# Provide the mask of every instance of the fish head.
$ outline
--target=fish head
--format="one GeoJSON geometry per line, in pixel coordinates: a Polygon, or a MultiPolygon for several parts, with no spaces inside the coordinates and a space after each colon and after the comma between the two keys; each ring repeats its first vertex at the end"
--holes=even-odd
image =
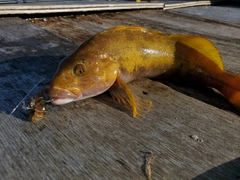
{"type": "Polygon", "coordinates": [[[46,93],[50,98],[52,104],[59,105],[68,103],[73,101],[80,100],[98,95],[104,92],[110,88],[116,80],[119,68],[119,64],[112,58],[106,54],[90,52],[84,53],[78,52],[69,57],[65,59],[60,63],[57,71],[49,86],[46,89],[46,93]]]}

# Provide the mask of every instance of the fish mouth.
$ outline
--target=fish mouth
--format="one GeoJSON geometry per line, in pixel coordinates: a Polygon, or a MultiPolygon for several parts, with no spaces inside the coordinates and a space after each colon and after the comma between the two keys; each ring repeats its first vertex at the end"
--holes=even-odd
{"type": "Polygon", "coordinates": [[[49,87],[45,89],[46,94],[50,97],[50,102],[55,105],[60,105],[64,104],[69,103],[76,100],[77,99],[77,95],[76,95],[70,91],[66,89],[64,89],[57,87],[49,87]]]}

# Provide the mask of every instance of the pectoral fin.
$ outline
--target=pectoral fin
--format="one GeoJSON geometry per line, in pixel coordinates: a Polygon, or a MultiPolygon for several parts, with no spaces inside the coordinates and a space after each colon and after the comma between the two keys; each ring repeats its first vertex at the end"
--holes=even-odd
{"type": "Polygon", "coordinates": [[[130,105],[130,106],[132,109],[133,117],[136,118],[143,115],[144,114],[148,113],[151,109],[152,105],[152,102],[147,100],[145,100],[134,95],[131,90],[123,80],[119,77],[118,76],[115,82],[111,88],[110,87],[109,91],[114,100],[118,101],[118,103],[123,104],[130,105]]]}

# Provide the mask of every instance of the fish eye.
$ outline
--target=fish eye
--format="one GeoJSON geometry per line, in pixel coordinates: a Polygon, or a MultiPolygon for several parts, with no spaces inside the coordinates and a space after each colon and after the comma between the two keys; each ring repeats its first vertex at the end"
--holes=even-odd
{"type": "Polygon", "coordinates": [[[75,75],[80,76],[82,76],[84,74],[85,70],[85,66],[82,64],[77,64],[74,69],[74,71],[73,71],[75,75]]]}

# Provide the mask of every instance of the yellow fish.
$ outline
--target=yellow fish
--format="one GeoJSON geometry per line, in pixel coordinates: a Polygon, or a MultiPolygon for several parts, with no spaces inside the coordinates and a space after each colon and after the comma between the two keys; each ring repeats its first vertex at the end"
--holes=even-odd
{"type": "Polygon", "coordinates": [[[237,108],[240,108],[240,79],[238,75],[234,75],[224,71],[222,60],[218,51],[214,45],[204,37],[197,36],[170,34],[164,34],[158,31],[146,29],[142,27],[128,26],[118,26],[102,32],[94,36],[84,43],[71,55],[61,62],[54,77],[46,91],[50,98],[52,104],[60,105],[74,101],[96,96],[108,90],[113,98],[120,103],[131,105],[133,117],[138,117],[148,112],[152,105],[151,101],[144,100],[134,95],[127,83],[136,79],[144,77],[150,78],[157,77],[164,75],[164,77],[178,74],[180,77],[190,76],[202,85],[216,89],[237,108]]]}

